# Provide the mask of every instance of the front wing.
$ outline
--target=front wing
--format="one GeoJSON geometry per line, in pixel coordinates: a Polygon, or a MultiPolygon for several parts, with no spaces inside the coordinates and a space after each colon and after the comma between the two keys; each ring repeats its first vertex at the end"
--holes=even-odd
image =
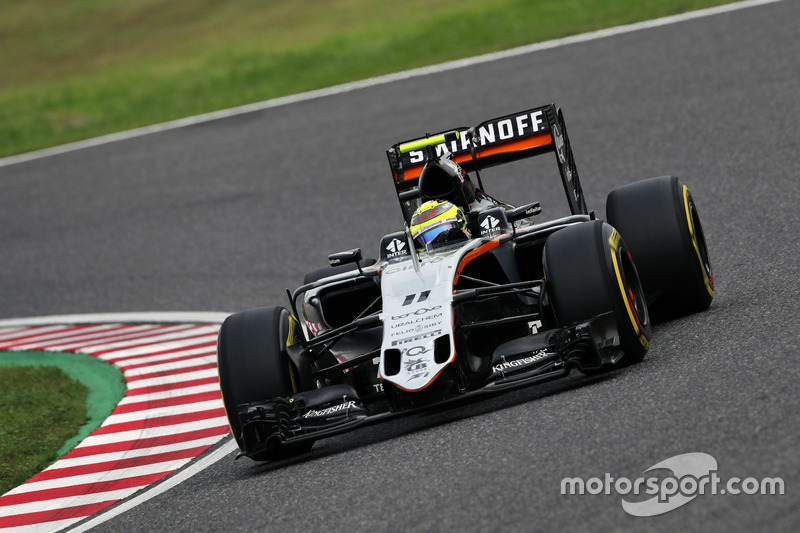
{"type": "Polygon", "coordinates": [[[625,355],[619,348],[619,337],[613,313],[608,313],[577,324],[536,334],[516,341],[517,346],[509,346],[507,352],[517,354],[512,356],[498,355],[492,363],[485,381],[481,387],[421,406],[407,408],[371,411],[352,386],[340,384],[295,394],[289,397],[277,398],[236,406],[242,429],[242,450],[236,457],[246,456],[256,458],[284,447],[316,440],[396,417],[434,408],[444,407],[469,399],[564,377],[575,367],[585,371],[616,363],[625,355]]]}

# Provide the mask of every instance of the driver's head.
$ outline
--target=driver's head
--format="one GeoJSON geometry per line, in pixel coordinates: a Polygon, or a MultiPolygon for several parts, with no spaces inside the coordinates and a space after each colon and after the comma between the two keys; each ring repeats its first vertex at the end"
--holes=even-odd
{"type": "Polygon", "coordinates": [[[459,238],[470,238],[471,236],[467,228],[467,220],[462,210],[451,202],[440,200],[431,200],[422,204],[415,212],[412,217],[410,230],[416,247],[419,251],[425,249],[427,245],[433,242],[445,242],[459,238]]]}

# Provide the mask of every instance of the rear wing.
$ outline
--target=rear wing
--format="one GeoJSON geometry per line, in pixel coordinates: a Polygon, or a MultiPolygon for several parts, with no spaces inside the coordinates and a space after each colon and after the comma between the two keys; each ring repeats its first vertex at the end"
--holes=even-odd
{"type": "Polygon", "coordinates": [[[572,214],[588,214],[561,109],[551,104],[531,109],[489,120],[474,127],[463,127],[395,144],[387,150],[389,164],[406,222],[410,222],[410,218],[419,195],[418,185],[420,173],[427,162],[434,161],[449,152],[451,156],[465,171],[477,173],[479,187],[483,188],[480,178],[480,170],[502,164],[550,152],[554,154],[572,214]]]}

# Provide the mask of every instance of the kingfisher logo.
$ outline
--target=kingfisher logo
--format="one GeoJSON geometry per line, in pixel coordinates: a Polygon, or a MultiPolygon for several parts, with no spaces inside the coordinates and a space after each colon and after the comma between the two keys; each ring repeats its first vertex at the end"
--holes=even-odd
{"type": "Polygon", "coordinates": [[[345,401],[343,403],[319,410],[311,409],[304,414],[303,413],[303,418],[313,418],[324,417],[339,413],[342,411],[348,412],[352,409],[356,409],[358,407],[355,401],[345,401]]]}
{"type": "Polygon", "coordinates": [[[715,458],[705,453],[694,452],[675,456],[655,464],[645,470],[640,477],[633,480],[625,477],[616,478],[607,472],[603,478],[595,477],[585,480],[581,478],[564,478],[561,482],[561,495],[610,495],[614,493],[623,496],[621,503],[623,510],[628,514],[639,517],[649,517],[663,514],[675,510],[704,495],[723,495],[727,494],[740,495],[785,495],[784,479],[767,477],[762,479],[733,477],[724,482],[717,473],[718,465],[715,458]],[[668,471],[672,474],[665,477],[656,476],[656,471],[668,471]],[[642,495],[652,497],[644,500],[642,495]]]}
{"type": "Polygon", "coordinates": [[[502,362],[497,364],[492,367],[492,371],[494,374],[501,373],[503,374],[507,371],[531,365],[537,362],[539,362],[554,354],[542,349],[534,352],[529,356],[510,361],[506,361],[504,357],[502,362]]]}

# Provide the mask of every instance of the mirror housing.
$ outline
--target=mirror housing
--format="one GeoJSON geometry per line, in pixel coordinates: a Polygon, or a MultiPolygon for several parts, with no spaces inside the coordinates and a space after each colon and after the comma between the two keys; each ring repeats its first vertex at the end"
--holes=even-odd
{"type": "Polygon", "coordinates": [[[362,259],[361,249],[359,248],[331,254],[328,257],[329,265],[333,267],[354,263],[358,264],[362,259]]]}
{"type": "Polygon", "coordinates": [[[506,216],[508,221],[513,224],[516,221],[538,215],[541,213],[541,207],[539,202],[535,202],[512,209],[506,211],[506,216]]]}

